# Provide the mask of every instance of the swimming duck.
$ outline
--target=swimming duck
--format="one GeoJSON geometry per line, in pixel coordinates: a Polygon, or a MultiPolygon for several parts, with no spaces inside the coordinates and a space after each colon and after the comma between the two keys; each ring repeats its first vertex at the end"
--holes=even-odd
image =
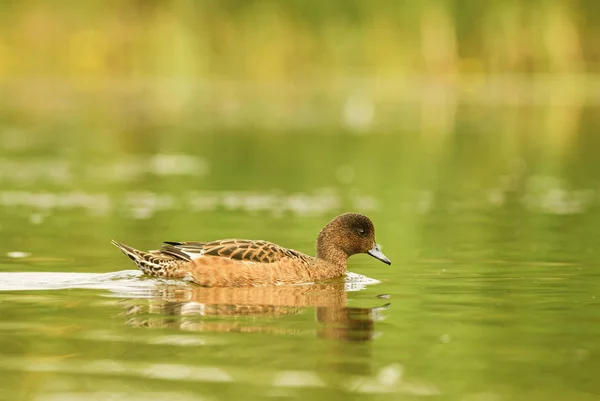
{"type": "Polygon", "coordinates": [[[160,249],[143,252],[115,241],[111,242],[127,255],[145,274],[163,278],[181,278],[190,280],[202,286],[211,287],[232,287],[255,286],[317,282],[342,276],[346,273],[348,257],[358,253],[366,253],[389,265],[391,261],[382,253],[375,241],[374,226],[369,218],[361,214],[347,213],[333,219],[320,231],[316,243],[316,256],[312,257],[295,250],[285,248],[270,242],[259,240],[227,239],[209,242],[165,242],[160,249]]]}

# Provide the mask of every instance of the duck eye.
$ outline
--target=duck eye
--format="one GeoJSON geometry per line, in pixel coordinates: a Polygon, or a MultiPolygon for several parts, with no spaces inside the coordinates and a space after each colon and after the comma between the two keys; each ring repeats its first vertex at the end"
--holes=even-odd
{"type": "Polygon", "coordinates": [[[363,235],[365,234],[365,230],[363,228],[359,228],[358,231],[359,234],[363,235]]]}

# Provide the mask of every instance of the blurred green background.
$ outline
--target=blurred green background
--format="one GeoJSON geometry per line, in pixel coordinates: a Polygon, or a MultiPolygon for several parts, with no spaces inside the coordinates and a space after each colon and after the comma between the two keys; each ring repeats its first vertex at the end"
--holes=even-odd
{"type": "MultiPolygon", "coordinates": [[[[594,20],[600,9],[596,1],[352,1],[57,1],[3,1],[0,10],[0,76],[3,109],[21,117],[129,122],[140,118],[163,124],[206,126],[245,126],[249,124],[278,129],[344,123],[344,111],[337,110],[346,104],[346,123],[361,129],[376,124],[423,122],[434,114],[443,113],[436,125],[451,126],[454,102],[484,104],[568,104],[576,109],[583,101],[599,102],[600,29],[594,20]],[[402,105],[415,102],[425,105],[424,115],[411,113],[398,119],[402,105]]],[[[560,123],[568,124],[573,118],[556,116],[560,123]]]]}

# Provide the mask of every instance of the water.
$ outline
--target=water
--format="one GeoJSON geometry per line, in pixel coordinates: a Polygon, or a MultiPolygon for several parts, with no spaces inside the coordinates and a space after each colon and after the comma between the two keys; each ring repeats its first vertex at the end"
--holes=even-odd
{"type": "Polygon", "coordinates": [[[593,109],[493,106],[483,109],[465,106],[446,114],[425,112],[421,127],[391,123],[366,129],[302,126],[295,131],[261,127],[251,131],[218,127],[206,133],[189,121],[177,126],[156,126],[144,119],[121,125],[52,121],[37,124],[6,115],[0,137],[0,398],[8,400],[216,400],[274,398],[347,399],[422,399],[478,401],[525,400],[595,400],[600,397],[599,372],[600,225],[598,120],[593,109]],[[375,221],[377,240],[393,264],[389,267],[363,254],[350,258],[349,269],[357,274],[345,282],[266,289],[201,289],[187,283],[144,278],[110,242],[112,238],[146,250],[165,240],[207,240],[228,237],[267,239],[311,254],[318,230],[333,216],[348,210],[366,213],[375,221]]]}

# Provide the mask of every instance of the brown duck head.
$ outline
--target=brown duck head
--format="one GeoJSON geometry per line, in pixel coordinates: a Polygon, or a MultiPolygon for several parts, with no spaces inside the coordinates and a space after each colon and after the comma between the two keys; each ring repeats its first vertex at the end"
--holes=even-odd
{"type": "Polygon", "coordinates": [[[358,253],[366,253],[387,264],[390,265],[391,261],[382,253],[375,241],[374,225],[370,219],[364,215],[352,213],[346,213],[335,218],[324,227],[319,234],[316,245],[316,257],[338,265],[342,263],[345,265],[348,257],[358,253]]]}

